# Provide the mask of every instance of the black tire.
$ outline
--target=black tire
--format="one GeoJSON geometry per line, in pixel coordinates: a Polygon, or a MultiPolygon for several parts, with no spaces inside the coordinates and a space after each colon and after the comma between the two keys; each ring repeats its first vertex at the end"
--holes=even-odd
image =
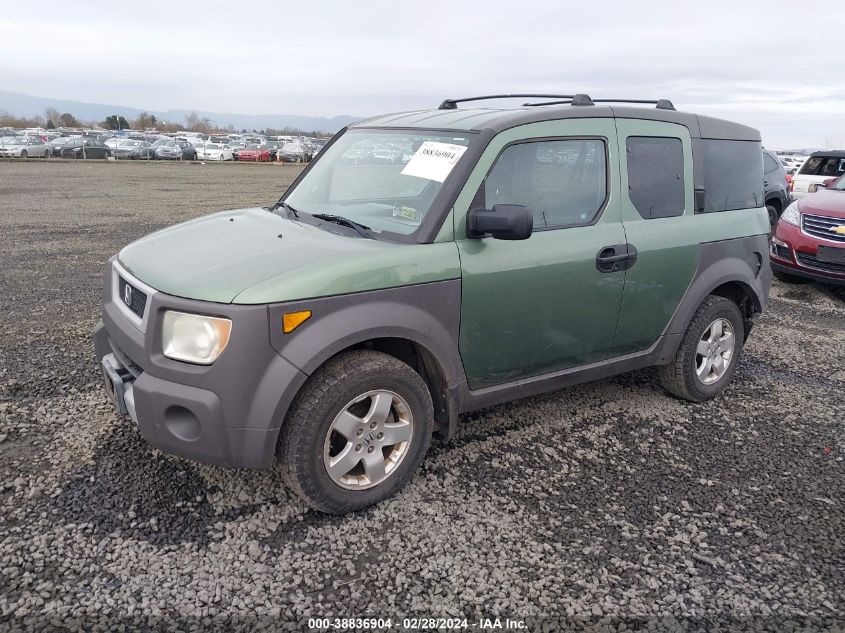
{"type": "Polygon", "coordinates": [[[771,233],[774,233],[775,228],[777,225],[780,216],[776,208],[771,205],[767,205],[766,207],[769,217],[771,233]]]}
{"type": "Polygon", "coordinates": [[[20,154],[20,158],[24,159],[28,158],[28,154],[26,150],[22,150],[20,154]]]}
{"type": "Polygon", "coordinates": [[[658,376],[661,384],[671,395],[694,402],[701,402],[712,399],[724,391],[731,379],[740,361],[745,335],[742,315],[734,302],[726,298],[710,295],[699,307],[691,321],[683,337],[674,359],[668,365],[658,366],[658,376]],[[697,347],[710,324],[720,318],[728,320],[732,326],[735,339],[732,355],[723,375],[711,384],[705,384],[697,375],[697,347]]]}
{"type": "Polygon", "coordinates": [[[402,488],[414,474],[428,449],[433,429],[433,408],[429,391],[421,376],[408,365],[387,354],[365,350],[356,350],[338,355],[316,371],[303,386],[289,410],[280,438],[278,455],[284,467],[285,478],[295,493],[313,508],[325,513],[340,514],[365,508],[392,495],[402,488]],[[360,395],[375,389],[388,389],[400,395],[408,404],[413,417],[413,433],[404,457],[390,474],[380,483],[362,490],[352,490],[341,487],[329,475],[324,462],[324,445],[335,418],[348,403],[360,395]]]}
{"type": "Polygon", "coordinates": [[[806,284],[810,282],[810,280],[806,278],[786,273],[779,270],[773,269],[772,272],[774,277],[780,281],[785,283],[794,284],[806,284]]]}

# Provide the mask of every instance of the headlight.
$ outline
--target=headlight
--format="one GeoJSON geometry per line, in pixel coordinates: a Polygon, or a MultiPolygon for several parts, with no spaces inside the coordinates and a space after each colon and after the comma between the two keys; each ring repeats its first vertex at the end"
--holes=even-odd
{"type": "Polygon", "coordinates": [[[227,345],[231,329],[231,323],[229,319],[205,316],[168,310],[164,316],[162,332],[163,352],[165,356],[174,360],[205,365],[212,364],[220,355],[227,345]]]}
{"type": "Polygon", "coordinates": [[[796,226],[800,226],[800,210],[797,201],[789,205],[780,217],[780,220],[789,224],[796,226]]]}

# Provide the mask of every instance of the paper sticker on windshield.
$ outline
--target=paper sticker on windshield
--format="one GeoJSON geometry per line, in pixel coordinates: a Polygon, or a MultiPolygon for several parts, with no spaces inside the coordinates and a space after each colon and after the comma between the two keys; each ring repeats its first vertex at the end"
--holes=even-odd
{"type": "Polygon", "coordinates": [[[443,182],[466,150],[466,146],[430,141],[426,141],[419,148],[402,171],[402,175],[409,175],[439,182],[443,182]]]}

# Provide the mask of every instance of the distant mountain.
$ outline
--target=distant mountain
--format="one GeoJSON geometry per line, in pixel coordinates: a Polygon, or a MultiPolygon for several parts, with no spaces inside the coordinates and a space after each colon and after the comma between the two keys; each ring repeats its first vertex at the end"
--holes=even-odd
{"type": "Polygon", "coordinates": [[[145,110],[133,107],[88,103],[77,101],[47,98],[0,90],[0,110],[14,116],[25,117],[43,116],[46,108],[52,107],[63,113],[68,112],[83,121],[101,121],[113,114],[121,115],[130,120],[136,117],[142,112],[155,115],[158,120],[176,123],[184,123],[186,115],[194,112],[201,118],[210,118],[216,125],[224,127],[230,125],[237,129],[295,128],[307,131],[335,132],[350,123],[363,118],[344,115],[332,117],[313,117],[300,115],[270,114],[255,115],[232,113],[223,113],[177,109],[165,111],[145,110]]]}

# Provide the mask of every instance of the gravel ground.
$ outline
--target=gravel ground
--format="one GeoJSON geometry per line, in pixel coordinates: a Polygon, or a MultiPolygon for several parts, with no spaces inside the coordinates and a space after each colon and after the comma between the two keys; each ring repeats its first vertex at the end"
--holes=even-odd
{"type": "Polygon", "coordinates": [[[297,172],[296,166],[42,162],[0,162],[0,531],[0,630],[302,630],[309,616],[369,616],[393,619],[394,626],[409,615],[468,618],[469,631],[482,618],[522,618],[532,630],[844,630],[845,624],[845,304],[842,295],[813,284],[773,286],[771,307],[752,334],[732,387],[715,402],[696,406],[662,394],[650,369],[464,416],[455,442],[433,445],[421,472],[400,495],[366,511],[342,518],[311,512],[280,483],[278,471],[240,472],[200,465],[160,453],[143,443],[130,421],[116,417],[102,390],[88,335],[98,316],[103,263],[124,244],[154,229],[211,211],[271,203],[297,172]]]}

